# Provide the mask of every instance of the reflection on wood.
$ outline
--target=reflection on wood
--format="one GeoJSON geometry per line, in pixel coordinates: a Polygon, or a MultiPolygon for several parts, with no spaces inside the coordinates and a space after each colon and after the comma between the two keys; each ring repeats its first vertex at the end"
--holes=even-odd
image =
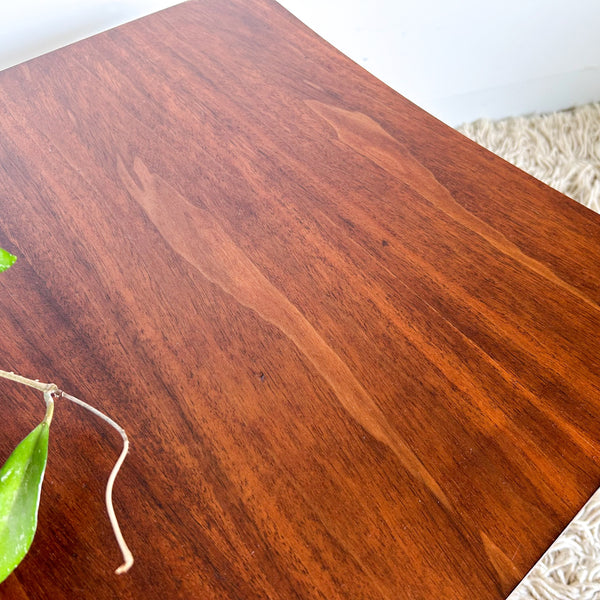
{"type": "Polygon", "coordinates": [[[279,328],[307,357],[332,388],[348,413],[376,439],[390,447],[410,473],[422,480],[435,496],[450,509],[450,504],[441,488],[410,449],[389,426],[383,414],[354,376],[348,367],[315,330],[297,308],[266,279],[257,268],[226,234],[207,210],[194,206],[158,177],[151,174],[141,160],[135,159],[135,173],[142,186],[137,185],[120,160],[119,169],[123,183],[133,197],[144,209],[167,243],[209,280],[217,285],[242,305],[252,309],[263,319],[279,328]]]}

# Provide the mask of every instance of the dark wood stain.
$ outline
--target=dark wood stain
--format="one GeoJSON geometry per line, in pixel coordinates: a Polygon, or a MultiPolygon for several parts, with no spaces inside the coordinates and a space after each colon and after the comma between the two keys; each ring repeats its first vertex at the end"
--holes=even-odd
{"type": "MultiPolygon", "coordinates": [[[[357,67],[269,0],[204,0],[189,2],[0,73],[0,245],[20,256],[17,265],[0,277],[1,367],[52,382],[109,413],[127,429],[133,448],[115,488],[116,509],[137,561],[129,575],[112,575],[120,560],[103,509],[103,489],[120,441],[92,416],[65,404],[57,406],[37,537],[23,565],[0,587],[1,598],[385,599],[499,599],[507,596],[600,483],[600,324],[600,217],[483,150],[428,115],[357,67]]],[[[2,382],[3,458],[44,412],[35,394],[2,382]]]]}

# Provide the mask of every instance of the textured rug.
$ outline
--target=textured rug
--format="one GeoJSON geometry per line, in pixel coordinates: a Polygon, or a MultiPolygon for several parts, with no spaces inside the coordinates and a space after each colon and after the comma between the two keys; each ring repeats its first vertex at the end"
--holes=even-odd
{"type": "Polygon", "coordinates": [[[600,103],[581,106],[567,111],[527,117],[514,117],[498,121],[479,120],[459,127],[459,131],[544,182],[595,211],[600,213],[600,103]]]}
{"type": "MultiPolygon", "coordinates": [[[[552,114],[510,118],[495,122],[481,120],[458,127],[459,131],[539,179],[595,211],[600,213],[600,102],[552,114]]],[[[600,489],[591,499],[512,594],[508,600],[600,600],[600,489]]]]}

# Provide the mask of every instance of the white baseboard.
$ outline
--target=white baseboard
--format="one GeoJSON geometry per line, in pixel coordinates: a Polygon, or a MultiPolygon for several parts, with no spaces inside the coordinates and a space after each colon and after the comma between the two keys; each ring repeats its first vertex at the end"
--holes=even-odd
{"type": "Polygon", "coordinates": [[[600,68],[590,68],[574,72],[563,73],[543,78],[528,80],[508,85],[445,97],[425,100],[420,106],[447,124],[455,126],[481,118],[498,119],[510,116],[552,112],[592,102],[600,101],[600,68]]]}

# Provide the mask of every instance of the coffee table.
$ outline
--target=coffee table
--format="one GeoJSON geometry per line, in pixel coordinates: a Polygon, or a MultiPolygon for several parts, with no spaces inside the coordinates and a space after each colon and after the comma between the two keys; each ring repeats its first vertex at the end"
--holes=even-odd
{"type": "MultiPolygon", "coordinates": [[[[0,73],[0,244],[20,257],[0,279],[1,367],[54,383],[106,412],[126,429],[133,447],[115,486],[115,509],[137,562],[126,575],[112,574],[121,559],[102,506],[105,481],[120,449],[120,437],[94,416],[61,400],[56,408],[37,536],[26,559],[0,588],[4,598],[400,599],[501,599],[517,584],[596,488],[600,480],[600,386],[599,363],[600,217],[530,177],[451,130],[359,68],[270,0],[202,0],[183,4],[0,73]]],[[[5,381],[2,385],[3,458],[42,416],[42,405],[33,392],[5,381]]]]}

